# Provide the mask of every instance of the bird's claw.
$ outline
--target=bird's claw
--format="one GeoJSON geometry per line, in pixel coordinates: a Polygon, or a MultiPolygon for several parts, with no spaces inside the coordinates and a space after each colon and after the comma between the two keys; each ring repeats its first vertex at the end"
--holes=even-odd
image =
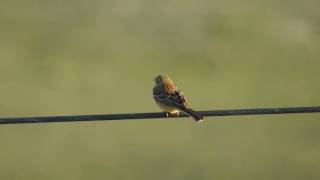
{"type": "Polygon", "coordinates": [[[180,115],[180,113],[175,113],[163,112],[165,113],[167,118],[172,117],[179,117],[180,115]]]}

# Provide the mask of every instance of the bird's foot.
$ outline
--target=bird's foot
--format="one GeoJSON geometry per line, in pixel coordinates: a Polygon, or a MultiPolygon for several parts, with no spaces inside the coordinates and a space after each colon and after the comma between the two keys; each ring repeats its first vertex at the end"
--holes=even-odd
{"type": "Polygon", "coordinates": [[[163,112],[166,113],[166,117],[168,118],[169,117],[179,117],[180,116],[180,112],[179,111],[177,112],[171,113],[173,112],[165,112],[167,111],[163,112]]]}

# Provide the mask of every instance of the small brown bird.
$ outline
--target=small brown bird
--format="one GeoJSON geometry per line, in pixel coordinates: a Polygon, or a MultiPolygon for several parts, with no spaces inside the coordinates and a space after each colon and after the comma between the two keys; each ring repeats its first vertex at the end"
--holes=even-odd
{"type": "Polygon", "coordinates": [[[159,75],[153,80],[155,81],[155,85],[153,89],[153,97],[155,101],[159,106],[161,108],[167,113],[169,113],[173,115],[179,116],[181,111],[192,117],[198,122],[202,121],[203,120],[203,116],[199,114],[190,108],[182,92],[175,86],[173,82],[168,76],[164,75],[159,75]]]}

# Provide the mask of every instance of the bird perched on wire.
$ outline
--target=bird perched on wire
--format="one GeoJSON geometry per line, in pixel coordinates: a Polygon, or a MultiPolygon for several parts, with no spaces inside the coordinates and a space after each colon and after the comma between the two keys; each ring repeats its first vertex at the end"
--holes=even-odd
{"type": "Polygon", "coordinates": [[[188,104],[182,92],[175,86],[173,82],[168,76],[164,75],[159,75],[155,77],[154,82],[155,80],[155,85],[153,89],[153,97],[155,101],[159,106],[161,108],[168,114],[169,113],[173,115],[179,116],[181,111],[190,116],[194,118],[195,121],[199,122],[203,120],[203,116],[191,109],[188,104]]]}

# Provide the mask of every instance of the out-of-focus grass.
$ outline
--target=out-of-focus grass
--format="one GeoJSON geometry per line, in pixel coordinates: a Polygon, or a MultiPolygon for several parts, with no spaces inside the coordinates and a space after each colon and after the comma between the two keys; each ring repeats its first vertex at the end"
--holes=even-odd
{"type": "MultiPolygon", "coordinates": [[[[13,116],[28,116],[158,111],[151,98],[152,78],[159,73],[168,73],[184,92],[195,109],[215,109],[230,108],[319,105],[320,35],[318,1],[211,1],[205,0],[193,1],[43,1],[1,0],[0,5],[0,115],[4,117],[13,116]]],[[[0,179],[202,179],[318,179],[320,162],[319,123],[319,114],[306,115],[292,115],[220,118],[207,118],[203,124],[196,124],[190,119],[178,120],[103,122],[0,126],[0,179]]]]}

